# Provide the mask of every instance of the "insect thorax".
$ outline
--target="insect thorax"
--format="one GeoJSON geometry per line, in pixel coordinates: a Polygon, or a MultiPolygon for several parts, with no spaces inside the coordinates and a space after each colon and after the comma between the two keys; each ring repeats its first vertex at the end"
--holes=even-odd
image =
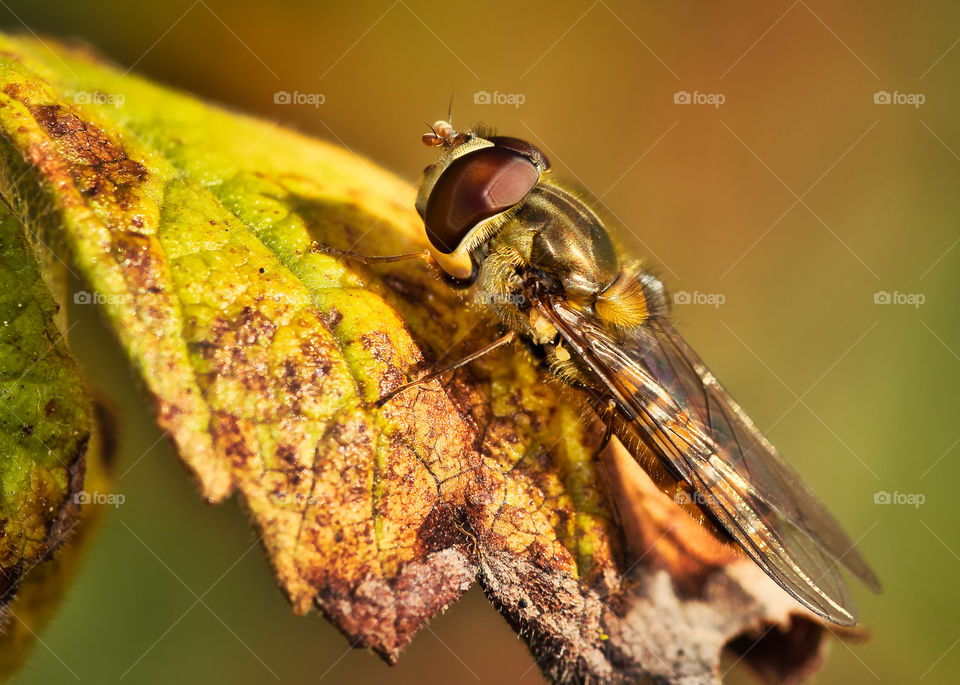
{"type": "Polygon", "coordinates": [[[621,264],[604,222],[581,197],[545,176],[535,189],[514,209],[491,237],[476,249],[474,256],[479,266],[473,301],[499,322],[536,343],[545,344],[555,337],[556,331],[539,318],[528,297],[530,282],[534,281],[541,292],[556,293],[583,309],[590,310],[613,327],[638,325],[651,316],[665,311],[665,298],[660,282],[637,266],[621,264]]]}

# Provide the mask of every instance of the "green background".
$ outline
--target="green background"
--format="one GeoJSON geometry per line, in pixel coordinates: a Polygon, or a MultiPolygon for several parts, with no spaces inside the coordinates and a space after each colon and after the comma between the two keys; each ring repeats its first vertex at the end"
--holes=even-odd
{"type": "MultiPolygon", "coordinates": [[[[875,566],[887,589],[881,596],[855,590],[871,640],[863,645],[835,644],[816,682],[942,683],[960,667],[960,544],[955,491],[960,453],[956,390],[960,385],[960,326],[956,303],[960,257],[960,94],[960,8],[948,2],[746,2],[722,9],[699,3],[462,3],[407,0],[355,3],[176,0],[158,3],[5,1],[0,6],[4,29],[85,40],[122,66],[239,110],[251,112],[344,145],[414,182],[433,154],[417,142],[427,122],[443,117],[453,94],[455,123],[483,120],[544,147],[557,170],[589,187],[629,229],[624,240],[662,274],[671,288],[723,303],[676,306],[681,331],[843,522],[875,566]],[[275,91],[324,94],[321,106],[274,104],[275,91]],[[723,94],[722,106],[674,104],[677,91],[723,94]],[[876,91],[923,94],[923,105],[874,104],[876,91]],[[874,504],[877,491],[923,495],[923,505],[874,504]],[[479,90],[524,96],[520,106],[475,103],[479,90]],[[923,297],[922,305],[874,303],[878,291],[923,297]]],[[[367,653],[349,651],[347,642],[317,614],[293,618],[238,506],[205,507],[155,426],[119,349],[88,307],[72,306],[72,344],[88,380],[119,408],[123,423],[116,485],[126,502],[108,515],[64,604],[15,682],[274,682],[540,682],[525,648],[477,590],[422,632],[393,671],[367,653]]],[[[736,666],[728,679],[749,680],[736,666]]]]}

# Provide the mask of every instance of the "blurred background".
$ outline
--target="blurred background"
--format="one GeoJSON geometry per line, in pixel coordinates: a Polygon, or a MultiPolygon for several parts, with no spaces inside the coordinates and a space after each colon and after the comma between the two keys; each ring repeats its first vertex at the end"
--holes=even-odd
{"type": "MultiPolygon", "coordinates": [[[[81,39],[124,67],[237,110],[276,120],[369,157],[413,183],[433,155],[417,141],[426,124],[446,115],[451,95],[455,123],[483,120],[543,147],[558,171],[590,188],[629,229],[625,239],[674,289],[681,329],[758,423],[839,517],[875,566],[887,589],[880,597],[856,588],[862,617],[873,638],[864,645],[835,644],[815,682],[947,683],[960,667],[960,531],[955,493],[960,445],[956,396],[960,381],[960,323],[956,299],[960,284],[960,6],[950,2],[836,4],[821,0],[754,0],[722,8],[706,3],[567,2],[542,3],[387,0],[361,3],[231,0],[169,0],[159,3],[4,0],[0,12],[4,30],[81,39]],[[274,102],[279,91],[319,96],[274,102]]],[[[391,671],[372,655],[356,651],[317,614],[293,618],[237,505],[204,506],[151,419],[117,345],[96,320],[85,317],[70,335],[88,380],[123,410],[117,488],[126,502],[110,512],[62,608],[15,682],[274,682],[543,682],[525,648],[477,590],[432,623],[391,671]]],[[[749,682],[749,676],[734,666],[729,682],[749,682]]]]}

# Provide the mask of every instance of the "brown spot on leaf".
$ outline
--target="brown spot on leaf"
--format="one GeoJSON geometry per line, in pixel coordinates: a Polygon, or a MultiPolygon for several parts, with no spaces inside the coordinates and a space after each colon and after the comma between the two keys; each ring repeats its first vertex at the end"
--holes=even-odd
{"type": "Polygon", "coordinates": [[[370,353],[373,358],[377,361],[386,364],[391,364],[395,356],[391,340],[385,333],[378,331],[361,334],[360,341],[363,349],[370,353]]]}
{"type": "Polygon", "coordinates": [[[224,412],[215,412],[211,419],[211,434],[218,449],[230,462],[234,470],[243,471],[250,469],[250,462],[256,458],[256,454],[251,447],[251,426],[234,415],[224,412]]]}
{"type": "Polygon", "coordinates": [[[417,538],[424,552],[434,552],[463,545],[466,537],[464,530],[460,527],[465,519],[464,511],[450,504],[440,504],[434,508],[422,523],[417,532],[417,538]]]}
{"type": "Polygon", "coordinates": [[[322,313],[321,318],[327,329],[331,331],[337,327],[343,319],[343,314],[335,307],[331,307],[322,313]]]}
{"type": "Polygon", "coordinates": [[[53,138],[58,141],[62,152],[70,164],[71,172],[79,190],[86,195],[93,196],[112,194],[115,202],[123,209],[131,205],[130,187],[140,184],[147,174],[147,168],[142,163],[129,159],[123,149],[112,141],[102,130],[90,123],[85,122],[60,104],[29,106],[30,111],[40,126],[53,138]]]}

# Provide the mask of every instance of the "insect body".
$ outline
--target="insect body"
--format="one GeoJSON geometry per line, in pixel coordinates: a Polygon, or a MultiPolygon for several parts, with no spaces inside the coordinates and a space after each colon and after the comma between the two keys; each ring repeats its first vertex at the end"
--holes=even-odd
{"type": "Polygon", "coordinates": [[[422,141],[442,149],[440,159],[426,170],[417,200],[435,264],[458,286],[471,287],[474,296],[510,333],[467,359],[473,359],[518,335],[542,352],[555,376],[583,390],[644,467],[687,484],[696,502],[767,574],[809,609],[839,624],[857,623],[853,601],[837,569],[843,566],[876,592],[880,582],[837,521],[813,495],[674,329],[667,315],[667,299],[662,283],[638,264],[623,259],[589,197],[553,177],[546,156],[529,142],[475,131],[460,133],[447,122],[437,122],[422,141]],[[640,451],[655,454],[655,465],[641,461],[640,451]]]}

